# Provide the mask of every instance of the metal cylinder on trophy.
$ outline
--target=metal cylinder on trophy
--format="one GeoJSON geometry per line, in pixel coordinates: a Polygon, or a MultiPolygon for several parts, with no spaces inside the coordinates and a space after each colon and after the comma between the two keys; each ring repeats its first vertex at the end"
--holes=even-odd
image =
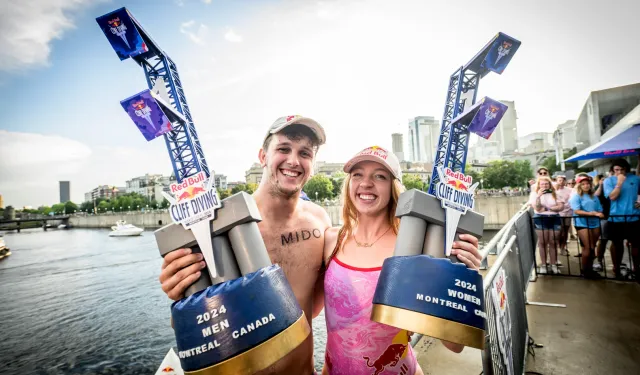
{"type": "Polygon", "coordinates": [[[371,320],[451,342],[480,349],[484,348],[486,318],[482,279],[477,270],[468,268],[451,255],[452,245],[458,234],[465,233],[479,238],[483,235],[484,216],[473,211],[477,183],[464,172],[470,132],[488,140],[507,110],[507,105],[486,97],[475,103],[479,80],[490,71],[501,74],[521,42],[499,32],[471,61],[454,72],[450,80],[442,126],[429,193],[413,189],[400,194],[395,216],[401,219],[393,256],[384,261],[374,297],[371,320]],[[465,109],[465,104],[470,98],[471,105],[465,109]]]}
{"type": "Polygon", "coordinates": [[[155,236],[161,257],[180,248],[189,248],[202,254],[206,263],[206,269],[197,281],[187,288],[184,298],[171,304],[171,313],[178,351],[177,355],[171,350],[163,362],[165,368],[180,368],[185,374],[198,375],[254,374],[274,364],[306,340],[310,333],[310,326],[281,268],[271,263],[258,226],[261,219],[256,203],[250,195],[242,192],[220,201],[214,182],[216,177],[210,174],[180,80],[176,65],[165,52],[158,46],[126,8],[121,8],[96,19],[121,61],[132,57],[144,70],[149,89],[121,101],[121,105],[147,141],[164,136],[177,182],[170,184],[170,194],[162,192],[170,203],[169,212],[173,223],[158,229],[155,236]],[[175,357],[179,358],[179,363],[167,363],[175,357]]]}

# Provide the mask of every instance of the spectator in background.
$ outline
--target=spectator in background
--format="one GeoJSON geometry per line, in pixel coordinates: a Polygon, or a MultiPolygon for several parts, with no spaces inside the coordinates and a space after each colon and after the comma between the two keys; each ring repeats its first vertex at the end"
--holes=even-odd
{"type": "MultiPolygon", "coordinates": [[[[568,257],[569,253],[567,250],[567,242],[572,223],[571,217],[573,216],[572,207],[569,202],[569,198],[574,190],[566,186],[567,180],[565,174],[558,174],[556,177],[556,185],[555,183],[556,194],[564,204],[564,208],[558,213],[561,217],[561,229],[559,235],[558,241],[560,249],[560,255],[568,257]]],[[[557,265],[559,266],[562,264],[558,260],[557,265]]]]}
{"type": "Polygon", "coordinates": [[[576,179],[577,184],[576,189],[576,194],[571,195],[570,200],[570,205],[574,213],[580,217],[575,218],[575,227],[577,231],[581,247],[582,247],[581,256],[582,270],[585,278],[602,278],[599,274],[592,269],[593,260],[595,256],[595,252],[596,244],[600,235],[600,219],[604,219],[603,209],[598,198],[594,193],[590,177],[585,174],[579,174],[576,179]]]}
{"type": "MultiPolygon", "coordinates": [[[[594,181],[595,196],[598,197],[600,203],[603,209],[602,211],[604,218],[600,220],[601,230],[601,236],[597,251],[597,256],[593,266],[593,270],[598,272],[602,271],[604,267],[603,263],[606,246],[609,241],[609,230],[608,223],[610,206],[611,202],[604,194],[603,190],[603,186],[606,176],[599,174],[594,181]]],[[[613,176],[613,166],[612,166],[607,177],[613,176]]]]}
{"type": "Polygon", "coordinates": [[[534,186],[537,182],[537,178],[543,176],[549,177],[549,172],[547,168],[545,167],[539,167],[537,171],[536,170],[537,177],[536,175],[536,180],[533,179],[529,180],[529,185],[532,191],[532,195],[533,197],[533,193],[536,189],[536,187],[534,186]]]}
{"type": "Polygon", "coordinates": [[[630,169],[629,163],[623,159],[617,159],[612,163],[614,175],[606,179],[604,183],[604,195],[611,200],[609,223],[609,239],[614,243],[610,250],[613,264],[613,268],[616,278],[623,279],[620,267],[622,261],[624,250],[623,242],[626,238],[631,244],[633,253],[632,255],[636,276],[636,280],[640,282],[640,276],[638,246],[640,245],[640,222],[638,216],[619,216],[622,215],[640,215],[640,205],[638,202],[638,195],[640,183],[640,177],[629,173],[630,169]]]}
{"type": "Polygon", "coordinates": [[[547,261],[547,250],[549,253],[549,257],[551,261],[551,274],[558,273],[557,263],[557,241],[560,229],[560,217],[558,214],[564,207],[564,203],[556,195],[555,190],[548,176],[539,176],[536,189],[532,191],[533,198],[528,202],[534,210],[535,214],[533,219],[538,239],[538,246],[541,260],[541,264],[538,271],[539,274],[547,274],[550,265],[547,261]]]}

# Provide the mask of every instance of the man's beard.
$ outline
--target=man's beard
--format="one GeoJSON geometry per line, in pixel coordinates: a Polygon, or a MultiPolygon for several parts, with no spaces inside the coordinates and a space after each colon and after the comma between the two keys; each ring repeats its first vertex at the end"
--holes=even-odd
{"type": "Polygon", "coordinates": [[[269,181],[269,192],[271,196],[276,197],[283,197],[286,199],[290,199],[295,198],[295,195],[299,193],[302,189],[302,185],[298,185],[292,190],[287,190],[282,188],[279,183],[276,177],[272,175],[269,181]]]}

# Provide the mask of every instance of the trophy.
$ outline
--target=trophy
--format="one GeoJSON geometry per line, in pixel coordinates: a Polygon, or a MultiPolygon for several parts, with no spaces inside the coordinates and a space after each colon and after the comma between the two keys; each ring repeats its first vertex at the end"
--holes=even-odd
{"type": "Polygon", "coordinates": [[[480,349],[484,349],[486,317],[482,277],[476,270],[469,269],[451,254],[452,245],[460,233],[481,237],[483,232],[484,216],[473,211],[477,183],[463,173],[470,132],[488,139],[508,109],[506,105],[487,97],[474,104],[480,78],[490,71],[501,73],[521,43],[500,32],[467,64],[459,69],[451,76],[440,138],[429,193],[413,189],[400,194],[395,215],[401,220],[393,257],[385,259],[374,295],[371,320],[455,343],[480,349]],[[473,104],[464,110],[465,101],[470,99],[473,104]]]}
{"type": "MultiPolygon", "coordinates": [[[[255,202],[250,195],[241,192],[220,201],[214,184],[215,178],[209,171],[186,100],[176,65],[153,40],[126,8],[121,8],[96,19],[120,60],[131,58],[144,69],[149,88],[122,101],[121,105],[147,141],[164,136],[177,181],[171,184],[164,196],[170,202],[169,213],[173,223],[158,229],[155,236],[161,257],[180,248],[191,248],[194,253],[202,253],[207,267],[198,280],[187,288],[184,298],[171,304],[171,313],[178,351],[177,356],[171,350],[165,359],[177,357],[182,371],[186,374],[211,375],[252,374],[271,366],[306,340],[310,333],[310,327],[281,268],[271,263],[258,227],[261,217],[255,202]]],[[[163,373],[175,371],[174,367],[166,365],[163,373]]]]}

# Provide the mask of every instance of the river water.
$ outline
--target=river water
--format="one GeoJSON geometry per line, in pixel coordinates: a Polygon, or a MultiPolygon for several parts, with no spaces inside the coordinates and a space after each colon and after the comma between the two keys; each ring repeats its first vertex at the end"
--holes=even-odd
{"type": "MultiPolygon", "coordinates": [[[[30,229],[4,235],[6,245],[12,249],[12,255],[0,261],[0,374],[154,374],[166,353],[173,346],[175,351],[175,338],[170,325],[170,301],[161,290],[158,280],[161,262],[152,231],[145,231],[141,237],[108,237],[108,230],[85,229],[55,230],[30,229]]],[[[320,316],[313,321],[316,367],[321,371],[326,341],[324,315],[320,316]]]]}
{"type": "MultiPolygon", "coordinates": [[[[170,301],[160,288],[158,279],[161,261],[152,231],[145,231],[141,237],[116,238],[108,236],[109,230],[81,229],[44,231],[40,228],[4,234],[5,243],[12,251],[12,255],[0,261],[0,374],[154,374],[170,347],[175,347],[175,337],[170,326],[170,301]]],[[[313,323],[317,367],[322,366],[326,341],[324,319],[321,314],[313,323]]]]}

